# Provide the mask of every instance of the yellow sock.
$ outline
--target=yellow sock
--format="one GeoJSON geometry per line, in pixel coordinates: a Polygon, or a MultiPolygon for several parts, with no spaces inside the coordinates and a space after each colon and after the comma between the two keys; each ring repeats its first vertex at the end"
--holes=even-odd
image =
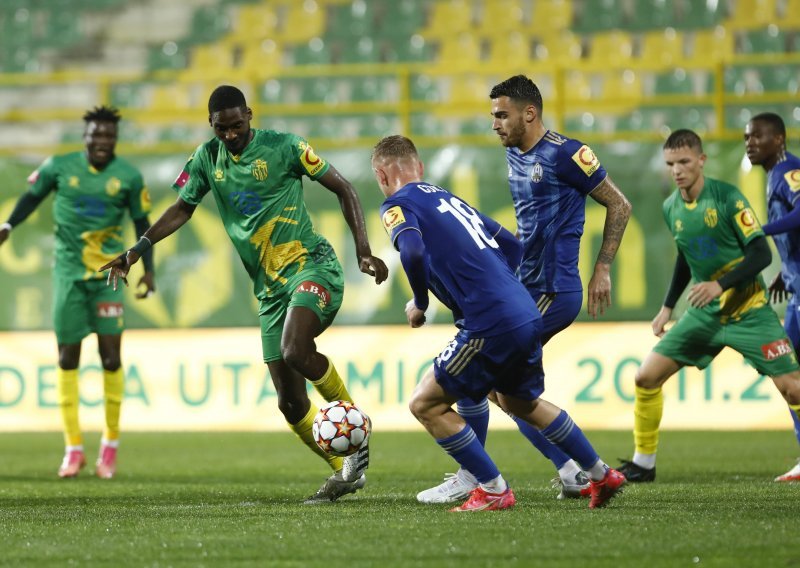
{"type": "Polygon", "coordinates": [[[353,400],[346,388],[343,381],[334,366],[331,360],[328,358],[329,365],[327,370],[323,377],[316,381],[311,381],[318,393],[328,402],[339,400],[345,400],[353,403],[353,400]]]}
{"type": "Polygon", "coordinates": [[[106,426],[104,430],[103,438],[107,441],[114,441],[119,439],[120,431],[120,410],[124,392],[124,377],[123,370],[121,367],[114,371],[104,370],[104,389],[106,426]]]}
{"type": "Polygon", "coordinates": [[[663,412],[663,395],[662,388],[648,389],[636,386],[635,391],[634,418],[634,430],[635,452],[645,454],[655,454],[657,450],[660,424],[663,412]]]}
{"type": "Polygon", "coordinates": [[[57,388],[59,404],[61,411],[63,425],[64,429],[65,445],[70,446],[78,446],[82,445],[82,437],[79,424],[79,408],[78,369],[68,370],[57,368],[57,388]]]}
{"type": "Polygon", "coordinates": [[[312,433],[312,427],[313,421],[318,409],[312,402],[309,409],[305,417],[295,424],[288,424],[290,428],[302,441],[308,448],[321,457],[325,459],[334,472],[339,471],[343,465],[343,461],[341,457],[337,457],[326,453],[317,445],[312,433]]]}

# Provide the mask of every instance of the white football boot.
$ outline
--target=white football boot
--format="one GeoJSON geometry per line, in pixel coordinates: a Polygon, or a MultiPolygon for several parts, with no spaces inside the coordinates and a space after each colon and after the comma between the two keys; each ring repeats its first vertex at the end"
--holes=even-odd
{"type": "Polygon", "coordinates": [[[418,493],[416,497],[418,502],[427,504],[442,503],[448,503],[462,501],[470,495],[470,494],[478,485],[477,479],[469,472],[462,468],[456,473],[446,473],[443,483],[434,487],[418,493]]]}

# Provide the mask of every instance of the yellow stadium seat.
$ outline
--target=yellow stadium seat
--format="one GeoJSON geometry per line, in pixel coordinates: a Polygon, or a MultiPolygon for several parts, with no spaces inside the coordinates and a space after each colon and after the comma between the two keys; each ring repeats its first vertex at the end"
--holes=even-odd
{"type": "Polygon", "coordinates": [[[223,77],[230,72],[233,67],[234,62],[233,57],[233,48],[229,45],[225,43],[212,43],[197,46],[192,50],[189,65],[186,71],[181,72],[181,79],[210,79],[223,77]]]}
{"type": "Polygon", "coordinates": [[[438,63],[449,68],[468,68],[473,66],[481,60],[481,42],[474,34],[467,32],[463,32],[453,38],[442,38],[438,58],[438,63]]]}
{"type": "Polygon", "coordinates": [[[533,4],[530,29],[538,34],[544,34],[561,31],[570,27],[573,19],[573,4],[572,0],[536,0],[533,4]]]}
{"type": "Polygon", "coordinates": [[[532,39],[523,33],[514,31],[504,35],[491,38],[490,42],[489,61],[494,68],[512,67],[530,65],[532,61],[532,39]]]}
{"type": "Polygon", "coordinates": [[[736,0],[733,4],[734,8],[730,18],[725,21],[725,25],[732,29],[744,29],[749,30],[764,27],[770,24],[778,23],[777,18],[777,0],[736,0]]]}
{"type": "Polygon", "coordinates": [[[326,18],[326,10],[313,0],[291,2],[288,6],[280,30],[275,39],[284,43],[299,44],[304,43],[313,38],[322,36],[325,30],[326,18]]]}
{"type": "Polygon", "coordinates": [[[733,32],[727,29],[723,26],[718,26],[712,30],[699,30],[694,34],[693,41],[690,42],[691,48],[687,56],[690,61],[703,62],[727,60],[733,57],[735,46],[733,32]]]}
{"type": "Polygon", "coordinates": [[[465,0],[442,0],[433,4],[431,8],[429,20],[426,26],[421,30],[421,34],[426,37],[445,38],[469,30],[472,25],[472,3],[465,0]]]}
{"type": "Polygon", "coordinates": [[[239,9],[237,23],[234,32],[230,37],[231,40],[242,39],[249,41],[268,38],[274,36],[278,22],[278,18],[274,8],[269,5],[261,4],[253,4],[249,5],[242,5],[239,9]]]}
{"type": "Polygon", "coordinates": [[[640,59],[649,65],[658,68],[672,67],[684,59],[684,35],[673,28],[668,28],[663,31],[654,31],[645,33],[642,38],[640,59]]]}
{"type": "Polygon", "coordinates": [[[261,80],[271,77],[281,64],[281,46],[276,42],[270,39],[266,39],[260,42],[246,44],[243,49],[239,69],[245,76],[261,80]]]}
{"type": "Polygon", "coordinates": [[[783,8],[783,12],[780,16],[779,20],[782,26],[789,28],[796,28],[800,27],[800,0],[786,0],[783,8]]]}
{"type": "Polygon", "coordinates": [[[626,69],[605,74],[602,78],[603,82],[602,87],[602,97],[610,102],[629,103],[635,103],[641,100],[643,96],[643,91],[641,78],[641,74],[631,69],[626,69]]]}
{"type": "Polygon", "coordinates": [[[488,96],[492,86],[496,82],[488,83],[486,77],[475,74],[454,75],[450,82],[450,91],[449,101],[451,104],[468,103],[486,103],[488,113],[489,100],[488,96]]]}
{"type": "Polygon", "coordinates": [[[565,65],[571,64],[580,60],[582,56],[582,44],[579,36],[566,29],[558,33],[543,35],[538,35],[539,41],[535,49],[535,59],[565,65]]]}
{"type": "Polygon", "coordinates": [[[518,31],[523,29],[524,11],[522,0],[484,0],[480,11],[479,24],[477,31],[482,35],[493,36],[504,35],[513,31],[518,31]]]}
{"type": "Polygon", "coordinates": [[[187,110],[193,107],[187,85],[177,84],[159,85],[155,85],[151,93],[150,106],[150,110],[157,112],[165,112],[179,110],[187,110]]]}
{"type": "Polygon", "coordinates": [[[592,78],[589,73],[580,71],[568,71],[565,76],[564,83],[565,93],[561,94],[562,99],[583,101],[592,99],[593,91],[592,78]]]}
{"type": "Polygon", "coordinates": [[[588,58],[591,62],[600,63],[604,65],[618,65],[627,63],[631,60],[633,53],[633,42],[630,34],[622,31],[599,32],[592,36],[588,58]]]}

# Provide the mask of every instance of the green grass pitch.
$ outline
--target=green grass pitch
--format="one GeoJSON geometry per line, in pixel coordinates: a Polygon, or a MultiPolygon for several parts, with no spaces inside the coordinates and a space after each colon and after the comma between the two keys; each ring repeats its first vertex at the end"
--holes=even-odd
{"type": "MultiPolygon", "coordinates": [[[[327,475],[326,468],[288,433],[128,433],[124,437],[116,480],[96,480],[89,465],[77,480],[59,480],[55,474],[62,452],[60,434],[5,433],[0,436],[0,564],[18,566],[459,566],[765,566],[799,566],[800,546],[797,521],[800,510],[800,484],[775,484],[772,479],[792,466],[798,450],[791,432],[663,432],[656,484],[632,485],[606,509],[590,512],[587,500],[557,501],[550,483],[553,468],[514,431],[492,431],[487,446],[517,495],[518,505],[509,511],[463,514],[447,513],[447,507],[416,504],[414,493],[439,481],[455,465],[425,433],[374,433],[367,488],[332,505],[302,506],[301,500],[315,491],[327,475]]],[[[615,465],[617,456],[630,457],[632,434],[623,432],[590,432],[590,438],[606,460],[615,465]]],[[[93,461],[97,435],[93,435],[88,458],[93,461]]]]}

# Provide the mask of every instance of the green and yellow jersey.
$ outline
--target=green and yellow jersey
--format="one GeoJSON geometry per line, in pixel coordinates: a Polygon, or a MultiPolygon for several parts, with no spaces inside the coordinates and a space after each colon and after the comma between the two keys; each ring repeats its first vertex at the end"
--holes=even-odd
{"type": "Polygon", "coordinates": [[[50,157],[28,177],[31,193],[42,198],[54,191],[53,213],[55,228],[55,275],[64,279],[77,280],[102,279],[106,276],[97,272],[98,268],[123,253],[122,222],[126,210],[132,219],[137,220],[147,216],[151,208],[150,197],[140,172],[131,163],[115,156],[103,170],[98,170],[89,163],[84,151],[50,157]]]}
{"type": "Polygon", "coordinates": [[[277,295],[292,276],[311,265],[336,258],[328,241],[314,231],[303,197],[302,176],[317,180],[326,173],[329,167],[326,161],[317,156],[305,140],[295,135],[268,130],[252,129],[253,138],[240,155],[232,155],[217,138],[200,145],[192,155],[173,186],[185,202],[197,205],[209,191],[213,193],[225,228],[254,284],[254,293],[260,301],[277,295]]]}
{"type": "MultiPolygon", "coordinates": [[[[693,280],[699,282],[716,280],[737,266],[743,260],[745,244],[764,234],[759,223],[746,198],[737,188],[729,184],[706,177],[704,186],[696,200],[692,202],[684,202],[678,189],[664,201],[663,208],[664,217],[678,248],[684,255],[690,268],[693,280]]],[[[759,274],[756,278],[724,291],[721,296],[702,309],[706,313],[719,317],[724,321],[737,319],[750,310],[764,306],[768,301],[764,280],[759,274]]]]}

